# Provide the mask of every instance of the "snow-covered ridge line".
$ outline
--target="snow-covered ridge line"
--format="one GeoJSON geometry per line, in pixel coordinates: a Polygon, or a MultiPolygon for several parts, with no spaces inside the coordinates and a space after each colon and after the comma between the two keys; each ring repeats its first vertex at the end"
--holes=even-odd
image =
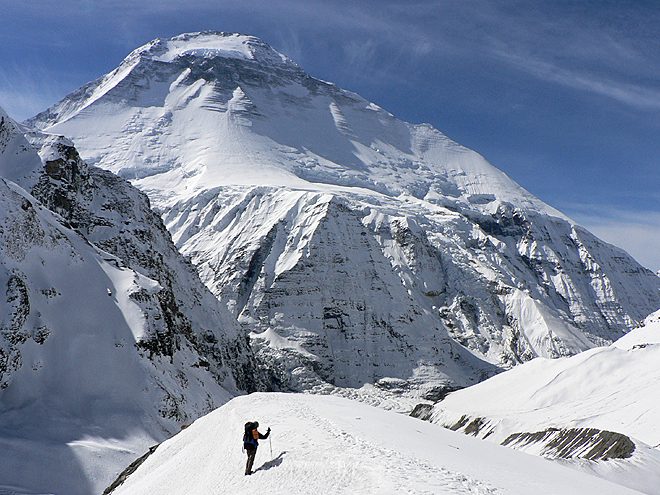
{"type": "Polygon", "coordinates": [[[170,494],[206,493],[239,495],[258,492],[271,493],[332,493],[339,495],[362,493],[395,493],[453,495],[494,495],[502,493],[528,495],[531,487],[537,495],[553,495],[564,492],[573,495],[619,495],[640,493],[625,487],[493,444],[485,443],[409,417],[336,397],[305,394],[252,394],[237,398],[196,422],[171,439],[163,443],[112,493],[136,495],[166,492],[170,494]],[[259,443],[254,473],[244,477],[245,457],[239,450],[241,428],[246,420],[258,420],[263,427],[272,427],[271,437],[259,443]]]}
{"type": "Polygon", "coordinates": [[[254,335],[278,335],[281,339],[255,339],[255,346],[284,389],[307,390],[327,385],[360,388],[367,383],[395,383],[403,396],[432,398],[490,376],[495,367],[506,368],[539,356],[554,357],[568,355],[617,340],[660,306],[660,279],[617,248],[605,244],[526,191],[476,153],[457,144],[429,125],[411,125],[355,94],[309,76],[300,69],[232,55],[212,57],[199,48],[242,43],[242,36],[197,32],[145,46],[134,53],[189,53],[166,62],[145,56],[130,57],[112,74],[69,96],[31,121],[54,132],[71,136],[85,158],[128,179],[149,195],[180,249],[194,263],[206,285],[254,335]]]}
{"type": "Polygon", "coordinates": [[[660,377],[660,316],[656,313],[645,320],[645,326],[634,330],[610,346],[591,350],[572,357],[553,360],[539,358],[469,388],[452,393],[433,407],[420,405],[415,411],[415,415],[454,430],[549,458],[585,459],[598,462],[571,462],[577,467],[591,470],[602,476],[618,480],[623,484],[653,494],[660,493],[660,452],[660,429],[656,421],[660,394],[656,385],[660,377]],[[648,471],[643,482],[633,474],[638,465],[648,471]]]}
{"type": "Polygon", "coordinates": [[[177,58],[188,55],[201,58],[209,58],[220,57],[228,59],[236,58],[243,60],[252,60],[265,64],[274,64],[289,67],[298,67],[295,63],[283,55],[276,51],[263,41],[253,36],[214,31],[203,31],[201,32],[183,34],[169,39],[157,39],[135,50],[128,55],[127,60],[144,57],[163,62],[171,62],[177,58]]]}

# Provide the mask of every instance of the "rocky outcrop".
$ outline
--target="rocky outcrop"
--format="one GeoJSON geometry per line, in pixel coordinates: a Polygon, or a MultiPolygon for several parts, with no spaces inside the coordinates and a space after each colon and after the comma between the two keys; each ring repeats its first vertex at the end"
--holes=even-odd
{"type": "Polygon", "coordinates": [[[354,387],[391,378],[409,383],[405,387],[425,395],[418,387],[463,386],[492,374],[493,365],[503,369],[540,357],[562,357],[611,342],[629,331],[660,306],[660,279],[620,250],[601,241],[534,196],[474,152],[455,143],[431,126],[407,124],[360,96],[305,74],[295,63],[254,37],[204,31],[156,41],[135,50],[116,70],[81,88],[29,122],[46,129],[71,136],[85,158],[132,181],[149,195],[181,251],[194,263],[206,285],[254,335],[255,349],[274,371],[278,385],[296,389],[328,384],[354,387]]]}
{"type": "Polygon", "coordinates": [[[245,338],[237,328],[231,316],[219,307],[207,288],[201,283],[193,266],[184,259],[172,243],[170,235],[159,216],[151,210],[148,198],[122,179],[109,172],[85,164],[72,143],[61,137],[32,132],[28,136],[42,157],[44,164],[43,173],[29,190],[40,202],[63,218],[68,224],[96,246],[118,257],[129,267],[157,281],[162,287],[154,296],[141,291],[130,295],[134,300],[152,306],[156,319],[150,321],[150,331],[135,345],[149,359],[159,356],[170,359],[185,347],[191,347],[199,356],[204,368],[212,374],[218,382],[231,390],[253,391],[267,387],[245,338]]]}
{"type": "MultiPolygon", "coordinates": [[[[501,440],[502,434],[505,429],[506,420],[493,420],[486,417],[472,416],[464,414],[456,422],[441,424],[446,428],[483,439],[488,439],[492,436],[502,445],[551,459],[585,459],[591,461],[606,461],[612,459],[626,459],[631,458],[636,449],[635,442],[628,436],[620,433],[594,428],[549,427],[541,431],[511,433],[501,440]]],[[[418,404],[410,415],[419,419],[429,421],[433,420],[433,406],[426,404],[418,404]]]]}
{"type": "Polygon", "coordinates": [[[543,431],[531,433],[513,433],[503,441],[501,445],[510,446],[524,451],[531,445],[537,444],[541,449],[541,455],[550,458],[568,459],[583,458],[591,461],[617,459],[626,459],[631,457],[635,450],[635,443],[628,437],[619,433],[591,428],[549,428],[543,431]]]}
{"type": "Polygon", "coordinates": [[[115,481],[114,481],[104,490],[102,495],[109,495],[125,482],[128,477],[136,471],[147,459],[150,456],[155,452],[159,445],[156,445],[149,448],[147,452],[128,465],[124,471],[122,471],[115,481]]]}
{"type": "MultiPolygon", "coordinates": [[[[22,268],[32,249],[57,249],[62,243],[66,243],[65,238],[55,230],[45,228],[39,217],[38,208],[30,200],[12,189],[4,180],[0,179],[0,201],[2,205],[2,214],[0,218],[0,275],[0,390],[5,389],[10,385],[13,373],[24,365],[21,348],[29,341],[41,346],[48,338],[52,330],[39,316],[32,306],[30,298],[38,296],[30,289],[29,277],[22,268]]],[[[50,288],[37,295],[43,298],[48,299],[57,295],[56,288],[50,288]]]]}

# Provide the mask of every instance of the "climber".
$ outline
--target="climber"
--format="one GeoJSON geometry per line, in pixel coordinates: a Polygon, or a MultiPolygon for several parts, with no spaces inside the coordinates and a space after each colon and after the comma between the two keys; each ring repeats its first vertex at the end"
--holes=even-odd
{"type": "Polygon", "coordinates": [[[257,422],[249,422],[245,424],[245,431],[243,439],[245,449],[247,453],[247,461],[245,475],[252,475],[252,469],[256,454],[258,445],[258,439],[267,439],[271,431],[270,426],[267,430],[265,436],[258,431],[259,423],[257,422]]]}

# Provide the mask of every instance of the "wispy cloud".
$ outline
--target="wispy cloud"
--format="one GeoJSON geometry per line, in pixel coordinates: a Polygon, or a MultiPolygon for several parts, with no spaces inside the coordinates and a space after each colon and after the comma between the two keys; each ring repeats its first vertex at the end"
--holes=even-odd
{"type": "Polygon", "coordinates": [[[566,68],[554,63],[529,57],[527,58],[514,54],[500,52],[496,54],[511,64],[518,66],[539,79],[556,83],[566,87],[589,92],[612,98],[622,103],[646,110],[660,110],[660,89],[655,85],[646,86],[628,82],[625,78],[617,79],[611,76],[591,74],[586,70],[578,70],[566,68]]]}
{"type": "Polygon", "coordinates": [[[655,27],[660,20],[660,8],[644,8],[644,3],[630,4],[604,2],[592,7],[574,8],[565,4],[548,2],[545,9],[521,10],[512,15],[500,8],[487,20],[491,24],[488,47],[492,56],[513,67],[517,67],[540,82],[554,83],[569,89],[583,91],[613,99],[621,103],[641,109],[654,111],[660,109],[660,92],[657,82],[660,77],[660,60],[656,55],[660,49],[660,38],[655,27]],[[493,27],[499,28],[496,34],[493,27]]]}
{"type": "Polygon", "coordinates": [[[0,105],[15,120],[22,121],[39,113],[62,98],[77,87],[59,72],[54,72],[41,68],[19,67],[13,65],[8,67],[0,65],[0,105]]]}

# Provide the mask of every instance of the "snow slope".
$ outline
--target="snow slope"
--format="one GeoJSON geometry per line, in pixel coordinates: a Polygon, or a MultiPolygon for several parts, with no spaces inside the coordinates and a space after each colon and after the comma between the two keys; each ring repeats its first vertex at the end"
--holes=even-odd
{"type": "Polygon", "coordinates": [[[0,492],[87,495],[99,492],[118,472],[153,443],[166,439],[182,425],[220,406],[241,391],[263,387],[255,359],[235,320],[200,281],[195,270],[179,255],[159,217],[150,210],[147,197],[108,171],[86,166],[69,140],[32,131],[26,136],[24,129],[0,111],[0,492]]]}
{"type": "Polygon", "coordinates": [[[204,31],[152,42],[132,52],[116,70],[76,91],[29,122],[43,129],[71,137],[85,159],[129,179],[147,195],[161,214],[178,248],[196,265],[205,284],[254,335],[277,335],[277,339],[253,339],[256,349],[274,372],[281,389],[304,390],[328,386],[355,387],[378,382],[407,396],[438,398],[447,390],[479,381],[493,373],[493,365],[506,368],[533,358],[570,355],[617,340],[660,306],[660,279],[622,251],[604,243],[526,191],[476,153],[458,145],[430,126],[406,124],[362,97],[310,76],[294,63],[254,37],[204,31]]]}
{"type": "Polygon", "coordinates": [[[159,493],[177,494],[206,493],[233,495],[259,493],[295,495],[315,493],[334,494],[486,494],[554,495],[558,493],[577,495],[623,495],[637,492],[532,456],[462,435],[416,419],[336,397],[301,394],[267,394],[259,393],[234,399],[161,445],[113,494],[137,495],[159,493]],[[241,451],[242,425],[249,420],[259,420],[262,429],[272,426],[272,440],[261,440],[255,463],[256,470],[252,476],[244,476],[245,456],[241,451]]]}
{"type": "MultiPolygon", "coordinates": [[[[121,265],[119,260],[90,246],[84,238],[61,225],[57,218],[14,184],[2,180],[0,184],[0,224],[3,234],[0,244],[0,287],[4,288],[0,303],[0,325],[2,329],[0,350],[0,489],[16,489],[18,493],[56,493],[89,494],[95,481],[106,482],[109,476],[152,442],[166,438],[165,427],[143,413],[162,401],[161,390],[146,364],[138,360],[133,345],[145,334],[146,308],[130,296],[141,291],[150,295],[159,290],[158,284],[121,265]]],[[[228,400],[230,395],[216,386],[215,394],[228,400]]]]}
{"type": "MultiPolygon", "coordinates": [[[[452,393],[434,407],[431,421],[498,442],[504,442],[511,434],[542,432],[549,428],[564,429],[579,429],[590,428],[627,435],[635,444],[635,450],[630,458],[596,462],[576,461],[577,465],[638,489],[646,493],[660,493],[660,428],[657,420],[660,414],[660,317],[657,313],[647,319],[644,326],[634,330],[610,346],[590,350],[575,356],[551,360],[538,358],[472,387],[452,393]]],[[[548,447],[549,434],[541,441],[526,441],[510,438],[508,443],[516,448],[550,457],[558,457],[556,450],[548,447]]],[[[577,442],[561,457],[574,458],[583,457],[594,446],[577,442]]]]}

